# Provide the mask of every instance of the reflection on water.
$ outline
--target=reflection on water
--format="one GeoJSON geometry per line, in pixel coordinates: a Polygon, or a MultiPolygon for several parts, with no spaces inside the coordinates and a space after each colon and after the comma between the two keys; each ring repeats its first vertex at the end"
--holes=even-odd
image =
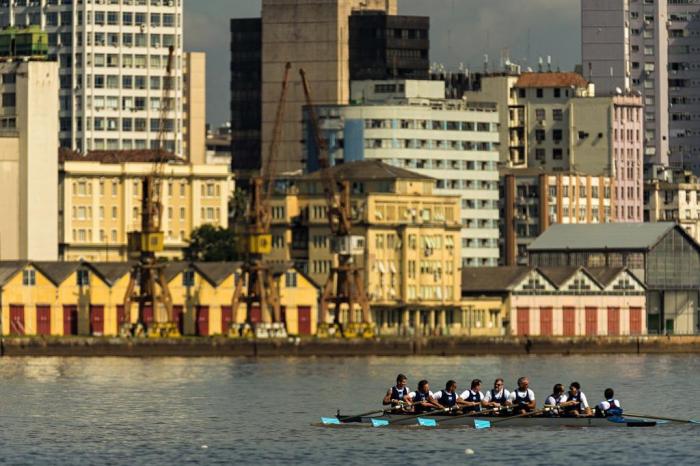
{"type": "Polygon", "coordinates": [[[528,375],[540,404],[556,382],[580,381],[591,402],[599,400],[605,387],[613,386],[627,411],[700,419],[700,405],[692,401],[700,382],[700,359],[696,356],[583,356],[453,357],[262,359],[205,358],[201,359],[154,359],[0,358],[0,406],[2,463],[92,464],[269,463],[369,464],[437,464],[466,461],[492,463],[570,464],[574,462],[609,464],[697,464],[700,428],[684,426],[644,429],[585,430],[507,429],[480,431],[465,429],[438,430],[350,428],[332,429],[315,426],[320,415],[330,415],[338,409],[350,414],[373,410],[399,371],[407,374],[413,387],[420,378],[428,378],[436,390],[452,377],[464,388],[472,378],[481,378],[487,384],[501,375],[511,389],[519,375],[528,375]],[[475,451],[474,456],[465,456],[466,447],[475,451]]]}

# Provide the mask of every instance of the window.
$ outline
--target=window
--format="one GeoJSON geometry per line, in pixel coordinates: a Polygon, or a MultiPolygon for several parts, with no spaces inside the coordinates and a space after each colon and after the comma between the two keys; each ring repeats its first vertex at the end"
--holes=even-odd
{"type": "Polygon", "coordinates": [[[288,288],[296,288],[297,286],[297,273],[295,272],[286,272],[285,277],[285,286],[288,288]]]}
{"type": "Polygon", "coordinates": [[[182,286],[189,287],[195,286],[194,285],[194,270],[189,269],[191,270],[185,270],[183,273],[182,282],[182,286]]]}
{"type": "Polygon", "coordinates": [[[546,135],[545,130],[541,129],[536,129],[535,132],[535,138],[538,143],[541,143],[545,141],[546,139],[546,135]]]}
{"type": "Polygon", "coordinates": [[[543,98],[543,90],[542,88],[538,88],[537,90],[536,88],[536,97],[539,98],[543,98]]]}
{"type": "Polygon", "coordinates": [[[554,148],[552,152],[553,161],[554,160],[563,160],[563,149],[559,148],[554,148]]]}
{"type": "Polygon", "coordinates": [[[546,114],[545,109],[541,108],[537,108],[535,111],[535,116],[536,120],[545,120],[546,118],[546,114]]]}
{"type": "Polygon", "coordinates": [[[90,282],[89,277],[89,272],[90,271],[82,269],[84,270],[78,270],[76,276],[77,282],[77,286],[89,286],[90,282]]]}
{"type": "Polygon", "coordinates": [[[563,119],[563,113],[562,109],[553,109],[552,114],[554,122],[555,121],[562,121],[563,119]]]}
{"type": "Polygon", "coordinates": [[[27,269],[29,270],[23,270],[22,282],[23,286],[35,286],[36,284],[36,271],[31,269],[27,269]]]}

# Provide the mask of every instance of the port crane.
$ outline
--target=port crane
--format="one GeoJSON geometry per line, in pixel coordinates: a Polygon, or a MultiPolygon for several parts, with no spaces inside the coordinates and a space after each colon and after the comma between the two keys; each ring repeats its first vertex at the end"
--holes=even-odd
{"type": "Polygon", "coordinates": [[[172,299],[164,271],[164,264],[158,261],[157,253],[164,251],[164,234],[162,230],[162,181],[166,162],[172,158],[172,154],[165,150],[165,136],[172,128],[168,128],[168,115],[174,108],[172,94],[175,84],[173,77],[174,61],[174,47],[170,45],[166,67],[166,74],[163,85],[163,95],[159,110],[159,123],[156,152],[151,173],[144,177],[141,184],[142,193],[140,219],[140,230],[128,233],[128,244],[130,255],[137,257],[137,262],[132,269],[124,300],[124,308],[127,318],[119,332],[125,335],[159,337],[173,337],[181,335],[174,321],[172,311],[172,299]],[[132,302],[138,303],[138,317],[136,324],[131,324],[130,311],[132,302]]]}
{"type": "Polygon", "coordinates": [[[273,335],[268,334],[264,336],[281,336],[287,332],[282,329],[280,296],[275,278],[263,256],[272,252],[272,236],[270,232],[272,217],[270,201],[276,179],[276,164],[282,132],[286,100],[288,92],[291,63],[286,63],[273,127],[273,132],[266,159],[261,174],[252,180],[249,203],[237,239],[239,250],[244,256],[240,277],[238,277],[232,299],[232,308],[235,313],[241,303],[246,303],[246,328],[236,336],[247,336],[246,332],[254,331],[252,318],[255,308],[260,309],[263,324],[274,324],[273,335]]]}
{"type": "Polygon", "coordinates": [[[371,320],[369,301],[364,285],[364,270],[356,264],[355,257],[363,255],[365,247],[365,237],[352,235],[353,224],[351,198],[351,186],[349,180],[336,180],[331,171],[327,143],[321,134],[320,125],[311,94],[310,86],[305,71],[300,68],[300,72],[309,120],[318,152],[320,175],[326,201],[327,217],[331,233],[331,249],[338,259],[337,264],[332,267],[328,278],[323,288],[320,305],[319,328],[319,335],[330,334],[329,318],[331,305],[333,310],[333,325],[344,337],[353,337],[357,336],[370,337],[374,335],[374,329],[371,320]],[[341,323],[341,313],[343,305],[348,309],[347,326],[341,323]],[[361,315],[360,323],[355,321],[355,307],[360,307],[361,315]]]}

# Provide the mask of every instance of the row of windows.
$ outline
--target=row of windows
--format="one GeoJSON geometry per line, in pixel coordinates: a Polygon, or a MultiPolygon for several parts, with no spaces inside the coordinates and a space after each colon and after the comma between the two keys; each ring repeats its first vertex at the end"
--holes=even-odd
{"type": "MultiPolygon", "coordinates": [[[[514,99],[517,97],[522,98],[530,97],[543,98],[545,97],[545,89],[541,88],[512,88],[510,92],[511,94],[511,98],[514,99]]],[[[567,88],[553,88],[547,90],[550,95],[555,98],[567,98],[573,95],[573,91],[567,88]]]]}
{"type": "MultiPolygon", "coordinates": [[[[81,243],[90,243],[94,241],[92,239],[93,235],[93,229],[73,229],[71,233],[72,233],[71,241],[81,243]]],[[[112,229],[108,237],[106,231],[101,229],[99,232],[99,242],[104,243],[111,243],[115,244],[119,241],[117,229],[112,229]]],[[[177,237],[171,229],[167,233],[167,238],[170,240],[179,240],[183,242],[186,240],[186,235],[184,230],[180,230],[177,237]]]]}
{"type": "MultiPolygon", "coordinates": [[[[75,220],[92,220],[92,207],[88,206],[74,206],[72,209],[72,218],[75,220]]],[[[207,210],[206,213],[204,208],[202,208],[202,217],[211,220],[219,218],[219,210],[217,207],[216,212],[207,210]]],[[[111,220],[118,220],[118,207],[112,205],[111,210],[111,220]]],[[[186,220],[186,209],[183,207],[179,207],[179,218],[182,222],[186,220]]],[[[98,209],[98,216],[99,220],[104,220],[105,216],[105,207],[101,205],[98,209]]],[[[167,219],[173,219],[174,208],[168,206],[167,213],[167,219]]],[[[137,207],[134,207],[132,214],[135,219],[139,216],[139,211],[137,207]]]]}
{"type": "MultiPolygon", "coordinates": [[[[77,5],[82,5],[84,1],[88,5],[94,4],[99,5],[113,5],[136,6],[146,6],[148,5],[157,7],[164,6],[181,6],[182,0],[76,0],[47,0],[46,4],[51,6],[64,5],[73,5],[73,3],[77,3],[77,5]]],[[[5,0],[0,0],[0,7],[5,7],[9,6],[10,1],[17,7],[35,7],[40,5],[38,0],[5,0]]]]}
{"type": "Polygon", "coordinates": [[[498,208],[498,200],[486,200],[466,199],[462,199],[462,209],[487,209],[485,210],[494,209],[498,208]]]}
{"type": "MultiPolygon", "coordinates": [[[[72,184],[73,195],[82,196],[91,196],[93,183],[84,180],[79,181],[74,181],[72,184]]],[[[219,197],[221,193],[219,184],[212,181],[201,183],[200,192],[202,197],[219,197]]],[[[122,183],[117,179],[111,180],[111,194],[113,197],[118,195],[118,186],[122,183]]],[[[187,186],[187,182],[178,182],[179,196],[185,198],[187,186]]],[[[175,189],[175,182],[167,182],[165,186],[168,196],[173,196],[175,189]]],[[[106,181],[100,180],[98,187],[99,195],[104,196],[106,191],[106,181]]],[[[140,194],[141,181],[133,181],[133,191],[134,195],[140,194]]]]}
{"type": "MultiPolygon", "coordinates": [[[[402,148],[409,149],[442,150],[477,151],[494,151],[497,143],[485,142],[439,140],[409,139],[381,139],[373,138],[371,139],[365,139],[364,146],[368,149],[387,149],[391,148],[395,149],[402,148]]],[[[343,140],[339,140],[338,143],[342,148],[343,140]]]]}
{"type": "MultiPolygon", "coordinates": [[[[86,119],[86,130],[91,131],[101,131],[144,132],[149,131],[155,133],[160,132],[161,127],[159,119],[155,118],[150,119],[150,125],[146,126],[149,120],[142,118],[137,118],[133,119],[129,118],[110,118],[97,117],[86,119]]],[[[175,127],[174,119],[168,119],[164,121],[165,131],[172,132],[175,127]]],[[[62,131],[68,131],[69,128],[60,127],[62,131]]]]}
{"type": "Polygon", "coordinates": [[[434,130],[482,132],[488,132],[497,131],[497,124],[486,122],[452,121],[435,120],[391,119],[368,119],[363,121],[366,129],[413,129],[434,130]]]}
{"type": "MultiPolygon", "coordinates": [[[[86,141],[86,150],[133,150],[131,149],[140,150],[149,148],[155,150],[160,146],[159,141],[155,140],[150,140],[150,148],[147,140],[141,139],[118,139],[88,138],[86,141]]],[[[179,141],[175,145],[175,141],[167,140],[163,142],[164,150],[172,152],[178,152],[181,145],[179,141]]],[[[72,147],[71,139],[60,139],[60,146],[68,148],[72,147]]],[[[76,149],[82,151],[82,140],[76,139],[76,149]]]]}

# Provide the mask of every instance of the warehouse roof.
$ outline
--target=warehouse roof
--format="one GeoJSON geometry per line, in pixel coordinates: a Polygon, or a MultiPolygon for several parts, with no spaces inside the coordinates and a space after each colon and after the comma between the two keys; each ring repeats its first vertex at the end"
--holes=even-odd
{"type": "Polygon", "coordinates": [[[50,280],[54,285],[59,285],[65,281],[70,275],[83,266],[83,262],[33,262],[32,264],[50,280]]]}
{"type": "MultiPolygon", "coordinates": [[[[377,160],[362,160],[336,165],[327,169],[334,178],[340,180],[354,180],[361,181],[384,180],[432,180],[433,178],[408,170],[390,165],[377,160]]],[[[316,179],[320,177],[324,170],[319,170],[303,177],[305,179],[316,179]]]]}
{"type": "Polygon", "coordinates": [[[88,264],[95,272],[98,275],[111,287],[119,280],[126,275],[129,274],[134,264],[133,262],[90,262],[88,264]]]}
{"type": "Polygon", "coordinates": [[[654,246],[659,240],[675,227],[675,223],[665,222],[658,223],[616,223],[594,224],[556,224],[551,226],[528,247],[529,252],[546,251],[587,250],[647,250],[654,246]]]}
{"type": "Polygon", "coordinates": [[[202,276],[214,286],[218,286],[242,266],[242,262],[195,262],[193,265],[202,276]]]}
{"type": "Polygon", "coordinates": [[[509,266],[507,267],[465,267],[462,272],[462,290],[473,292],[494,292],[507,290],[515,283],[519,281],[532,270],[530,267],[509,266]]]}
{"type": "Polygon", "coordinates": [[[514,86],[520,88],[549,88],[576,87],[583,88],[587,87],[589,83],[582,75],[574,72],[523,72],[514,86]]]}

